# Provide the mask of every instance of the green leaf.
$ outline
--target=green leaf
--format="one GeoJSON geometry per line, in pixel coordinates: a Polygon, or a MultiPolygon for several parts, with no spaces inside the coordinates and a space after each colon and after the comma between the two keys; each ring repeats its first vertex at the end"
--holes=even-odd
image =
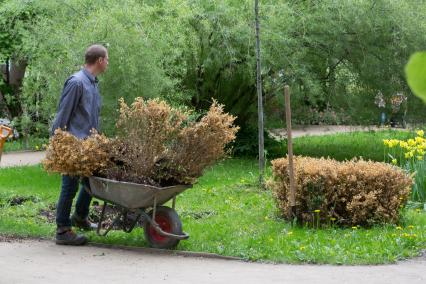
{"type": "Polygon", "coordinates": [[[407,79],[408,84],[415,95],[420,98],[426,103],[426,52],[417,52],[411,56],[405,68],[407,79]]]}

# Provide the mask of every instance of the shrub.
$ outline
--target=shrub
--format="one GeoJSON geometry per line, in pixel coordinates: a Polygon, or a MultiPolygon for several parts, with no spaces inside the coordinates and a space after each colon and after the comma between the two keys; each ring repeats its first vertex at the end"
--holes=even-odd
{"type": "Polygon", "coordinates": [[[163,101],[156,99],[145,101],[142,97],[137,97],[130,107],[121,98],[120,102],[120,115],[116,125],[117,139],[119,140],[112,149],[113,159],[121,162],[118,167],[124,166],[125,168],[115,170],[121,171],[124,170],[135,177],[139,176],[150,177],[154,176],[157,161],[162,158],[167,148],[177,137],[182,128],[183,121],[187,118],[184,114],[168,105],[163,101]]]}
{"type": "MultiPolygon", "coordinates": [[[[383,163],[360,160],[355,160],[340,162],[330,159],[319,159],[304,157],[295,157],[294,162],[295,166],[296,200],[296,217],[301,223],[313,222],[316,217],[322,222],[329,222],[334,219],[339,225],[362,225],[367,226],[384,222],[397,223],[399,218],[399,211],[406,201],[412,184],[412,178],[399,168],[383,163]]],[[[272,161],[273,178],[268,182],[269,186],[273,191],[278,206],[285,218],[290,218],[288,158],[281,158],[272,161]]]]}
{"type": "Polygon", "coordinates": [[[81,176],[90,176],[95,172],[102,168],[106,168],[110,163],[110,156],[108,151],[110,142],[108,138],[95,132],[85,140],[80,140],[68,132],[60,129],[57,129],[54,136],[50,139],[46,154],[46,158],[43,161],[43,167],[49,172],[58,172],[66,175],[81,176]]]}
{"type": "Polygon", "coordinates": [[[57,130],[50,142],[46,159],[43,163],[46,170],[65,174],[89,176],[96,175],[123,181],[156,185],[165,185],[185,183],[193,183],[197,177],[201,176],[204,169],[226,155],[226,145],[234,140],[239,127],[233,125],[235,117],[223,112],[223,107],[214,101],[206,115],[198,121],[190,121],[188,115],[157,99],[146,100],[137,97],[132,105],[127,105],[124,100],[120,100],[120,116],[116,124],[118,137],[111,139],[95,134],[84,140],[80,140],[65,131],[57,130]]]}
{"type": "Polygon", "coordinates": [[[163,162],[159,174],[164,179],[173,179],[184,183],[193,182],[197,177],[201,176],[203,169],[214,164],[219,159],[226,155],[225,145],[235,140],[239,127],[233,125],[236,118],[224,112],[223,106],[214,101],[206,115],[202,117],[200,121],[190,123],[179,132],[176,140],[171,145],[170,150],[165,153],[163,162]]]}

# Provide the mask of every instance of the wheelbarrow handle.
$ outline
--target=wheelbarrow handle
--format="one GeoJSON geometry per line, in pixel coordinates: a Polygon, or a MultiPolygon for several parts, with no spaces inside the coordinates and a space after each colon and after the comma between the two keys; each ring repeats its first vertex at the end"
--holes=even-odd
{"type": "Polygon", "coordinates": [[[183,232],[179,235],[174,234],[163,231],[159,225],[155,223],[151,223],[151,224],[156,232],[165,237],[168,237],[180,240],[185,240],[189,238],[189,236],[187,233],[183,232]]]}

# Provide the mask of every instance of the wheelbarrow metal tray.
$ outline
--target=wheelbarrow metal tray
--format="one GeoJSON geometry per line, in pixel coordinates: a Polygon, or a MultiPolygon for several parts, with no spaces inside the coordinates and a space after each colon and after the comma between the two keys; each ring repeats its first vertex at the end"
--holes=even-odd
{"type": "Polygon", "coordinates": [[[89,177],[90,185],[90,192],[93,196],[116,204],[129,209],[147,208],[154,205],[154,200],[155,196],[157,205],[163,204],[187,189],[192,187],[192,185],[180,185],[164,187],[157,187],[149,185],[126,182],[97,177],[89,177]]]}

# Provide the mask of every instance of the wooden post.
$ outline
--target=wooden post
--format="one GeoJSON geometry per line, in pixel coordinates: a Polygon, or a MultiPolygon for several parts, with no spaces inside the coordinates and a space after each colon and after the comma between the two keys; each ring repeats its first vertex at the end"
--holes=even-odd
{"type": "Polygon", "coordinates": [[[256,38],[256,61],[257,65],[256,72],[256,79],[258,102],[258,130],[259,154],[258,152],[259,158],[259,183],[261,187],[264,187],[264,169],[265,165],[264,148],[264,128],[263,105],[262,89],[261,70],[260,50],[259,25],[259,9],[258,4],[259,0],[255,0],[255,16],[256,38]]]}
{"type": "Polygon", "coordinates": [[[284,87],[285,105],[286,120],[287,128],[288,153],[289,172],[290,186],[290,197],[291,215],[294,216],[296,203],[295,202],[295,184],[294,175],[293,152],[292,137],[291,114],[291,110],[290,99],[289,86],[287,85],[284,87]]]}

